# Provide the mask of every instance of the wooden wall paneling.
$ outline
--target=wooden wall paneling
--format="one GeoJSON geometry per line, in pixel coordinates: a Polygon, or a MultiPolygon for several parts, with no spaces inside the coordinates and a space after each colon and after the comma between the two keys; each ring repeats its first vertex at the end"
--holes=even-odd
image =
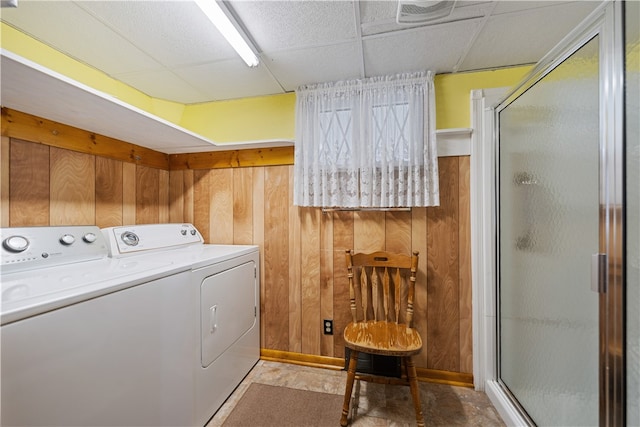
{"type": "Polygon", "coordinates": [[[123,208],[122,217],[123,225],[131,225],[136,224],[137,180],[137,168],[135,164],[129,163],[123,163],[123,174],[122,178],[123,196],[123,208]]]}
{"type": "Polygon", "coordinates": [[[169,171],[161,169],[158,171],[159,175],[159,202],[159,223],[169,223],[169,171]]]}
{"type": "Polygon", "coordinates": [[[252,243],[259,246],[260,256],[260,304],[261,346],[265,348],[265,326],[266,322],[264,321],[265,309],[264,303],[265,301],[265,273],[264,242],[265,230],[264,226],[265,212],[265,187],[264,185],[265,167],[257,167],[253,169],[252,196],[253,216],[253,239],[252,243]]]}
{"type": "Polygon", "coordinates": [[[264,186],[264,210],[265,214],[264,223],[265,234],[264,239],[264,258],[265,278],[264,308],[265,338],[263,346],[269,349],[289,351],[289,260],[289,209],[288,205],[289,197],[289,168],[285,166],[265,167],[264,186]]]}
{"type": "Polygon", "coordinates": [[[458,222],[458,157],[443,157],[439,159],[440,207],[427,208],[427,233],[428,255],[427,277],[428,291],[428,368],[453,371],[459,371],[459,311],[458,222]]]}
{"type": "Polygon", "coordinates": [[[412,208],[411,215],[411,231],[412,237],[411,241],[411,251],[419,251],[419,255],[418,270],[416,278],[416,284],[414,304],[414,326],[419,332],[423,342],[423,350],[414,358],[416,366],[426,368],[427,366],[427,354],[429,353],[428,328],[427,317],[428,319],[427,290],[427,262],[428,258],[427,239],[427,208],[422,207],[420,208],[412,208]]]}
{"type": "Polygon", "coordinates": [[[233,240],[234,244],[252,244],[253,240],[253,201],[252,197],[253,183],[253,168],[237,168],[233,170],[233,240]]]}
{"type": "Polygon", "coordinates": [[[136,224],[150,224],[159,222],[159,194],[158,190],[159,184],[159,176],[158,169],[137,165],[136,170],[136,224]]]}
{"type": "Polygon", "coordinates": [[[184,222],[184,171],[181,170],[177,171],[169,171],[169,223],[180,223],[184,222]]]}
{"type": "Polygon", "coordinates": [[[50,147],[29,142],[11,139],[10,146],[9,197],[10,204],[9,211],[9,225],[13,227],[34,226],[48,226],[50,219],[50,147]]]}
{"type": "Polygon", "coordinates": [[[472,298],[471,265],[470,184],[470,156],[460,156],[459,161],[459,254],[459,304],[460,316],[459,320],[460,330],[460,372],[473,373],[473,347],[472,324],[472,298]]]}
{"type": "Polygon", "coordinates": [[[188,223],[194,223],[194,187],[193,189],[194,181],[194,174],[192,170],[188,170],[184,171],[183,180],[184,187],[183,188],[184,195],[183,198],[183,205],[184,209],[183,216],[183,222],[188,223]]]}
{"type": "Polygon", "coordinates": [[[10,141],[8,137],[2,136],[0,139],[0,227],[9,227],[9,198],[10,160],[9,156],[10,148],[10,141]]]}
{"type": "Polygon", "coordinates": [[[354,248],[354,228],[355,216],[354,212],[341,211],[343,212],[334,212],[328,215],[333,215],[333,281],[334,285],[333,292],[334,303],[333,304],[334,336],[334,356],[344,358],[344,345],[343,332],[345,327],[351,320],[351,315],[349,303],[349,290],[345,257],[345,250],[354,248]]]}
{"type": "Polygon", "coordinates": [[[373,252],[385,249],[385,241],[386,237],[385,228],[385,212],[377,211],[361,211],[355,212],[354,219],[354,246],[353,248],[355,252],[373,252]]]}
{"type": "Polygon", "coordinates": [[[300,251],[301,257],[302,317],[302,353],[313,354],[321,354],[321,348],[320,344],[322,332],[321,305],[321,294],[320,267],[321,253],[320,247],[321,217],[321,208],[299,208],[301,223],[301,240],[300,251]]]}
{"type": "Polygon", "coordinates": [[[411,230],[412,226],[411,222],[412,218],[410,211],[385,212],[385,250],[390,252],[410,254],[412,245],[412,234],[411,230]]]}
{"type": "Polygon", "coordinates": [[[211,198],[210,205],[210,224],[211,238],[210,243],[221,244],[233,244],[234,233],[233,196],[234,194],[233,169],[214,169],[209,171],[209,182],[211,198]]]}
{"type": "Polygon", "coordinates": [[[216,190],[211,187],[209,170],[197,170],[193,172],[194,181],[193,184],[193,223],[202,235],[206,243],[212,243],[211,218],[211,209],[212,201],[215,195],[213,194],[216,190]]]}
{"type": "Polygon", "coordinates": [[[121,161],[110,159],[103,157],[95,157],[96,167],[95,193],[96,205],[95,224],[99,227],[103,228],[123,225],[123,167],[121,161]]]}
{"type": "MultiPolygon", "coordinates": [[[[293,205],[293,191],[289,191],[288,196],[287,205],[289,208],[289,252],[288,256],[289,274],[288,308],[289,312],[289,351],[302,353],[302,344],[303,332],[302,317],[303,313],[302,300],[303,277],[302,276],[301,266],[303,258],[301,252],[301,233],[303,214],[304,209],[293,205]]],[[[293,190],[293,168],[287,168],[288,172],[288,188],[293,190]]]]}
{"type": "MultiPolygon", "coordinates": [[[[325,319],[333,319],[334,315],[333,309],[334,305],[334,285],[333,232],[333,213],[320,213],[320,310],[321,322],[325,319]]],[[[326,335],[321,332],[320,339],[320,355],[325,356],[334,356],[334,335],[326,335]]]]}
{"type": "Polygon", "coordinates": [[[95,156],[58,148],[52,147],[50,153],[50,225],[83,225],[95,223],[95,156]]]}

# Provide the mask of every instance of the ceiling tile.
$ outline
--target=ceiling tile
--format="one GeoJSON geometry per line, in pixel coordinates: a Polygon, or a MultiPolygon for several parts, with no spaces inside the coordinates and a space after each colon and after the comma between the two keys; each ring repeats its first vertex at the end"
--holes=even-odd
{"type": "Polygon", "coordinates": [[[366,36],[370,35],[402,31],[412,28],[432,26],[448,22],[453,22],[461,20],[467,20],[483,17],[489,13],[493,7],[493,1],[461,1],[457,3],[452,13],[448,17],[426,23],[408,24],[396,24],[397,2],[391,1],[362,1],[360,4],[362,34],[366,36]]]}
{"type": "Polygon", "coordinates": [[[261,51],[266,52],[303,46],[318,46],[355,39],[356,35],[354,7],[351,1],[321,1],[309,0],[307,1],[234,1],[232,6],[236,14],[247,29],[261,51]]]}
{"type": "Polygon", "coordinates": [[[176,69],[173,72],[212,100],[223,100],[242,97],[252,97],[284,92],[276,81],[262,64],[256,67],[250,68],[239,58],[230,60],[176,69]]]}
{"type": "Polygon", "coordinates": [[[449,24],[445,27],[441,26],[425,27],[366,38],[363,45],[364,49],[365,68],[367,76],[373,76],[425,70],[430,70],[436,73],[449,72],[458,61],[461,54],[470,41],[479,24],[478,22],[459,22],[449,24]]]}
{"type": "Polygon", "coordinates": [[[207,101],[209,97],[195,89],[173,73],[167,70],[159,70],[150,72],[139,72],[119,74],[114,77],[129,85],[134,87],[148,95],[157,98],[186,104],[193,103],[203,102],[207,101]]]}
{"type": "MultiPolygon", "coordinates": [[[[544,7],[551,7],[559,5],[564,3],[568,3],[567,1],[547,0],[532,1],[524,0],[518,1],[498,1],[495,9],[493,15],[497,15],[506,13],[510,13],[534,9],[544,7]]],[[[587,0],[581,0],[584,1],[589,1],[587,0]]]]}
{"type": "Polygon", "coordinates": [[[3,8],[1,15],[2,21],[6,22],[61,52],[102,71],[110,75],[125,72],[154,69],[160,67],[157,62],[110,29],[104,26],[100,22],[77,6],[73,2],[65,1],[20,1],[18,8],[3,8]]]}
{"type": "Polygon", "coordinates": [[[191,1],[83,1],[77,3],[166,67],[195,64],[236,57],[236,53],[195,3],[191,1]]]}
{"type": "Polygon", "coordinates": [[[360,1],[360,15],[362,24],[367,24],[379,21],[386,21],[391,20],[395,21],[398,3],[395,1],[360,1]]]}
{"type": "Polygon", "coordinates": [[[530,10],[526,15],[521,13],[503,14],[490,18],[459,69],[461,71],[484,69],[511,65],[536,63],[557,44],[593,10],[597,4],[593,2],[573,2],[530,10]]]}
{"type": "Polygon", "coordinates": [[[265,53],[264,58],[266,64],[278,80],[287,91],[294,91],[299,85],[334,81],[361,77],[360,73],[359,42],[353,42],[329,46],[287,51],[279,51],[271,53],[265,53]]]}

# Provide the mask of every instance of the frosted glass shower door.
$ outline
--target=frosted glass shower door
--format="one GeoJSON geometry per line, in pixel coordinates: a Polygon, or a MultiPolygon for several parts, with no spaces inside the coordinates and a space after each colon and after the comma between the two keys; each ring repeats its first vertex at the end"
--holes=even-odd
{"type": "Polygon", "coordinates": [[[538,425],[586,426],[598,424],[599,397],[598,392],[598,338],[599,334],[598,293],[591,290],[591,261],[599,246],[599,36],[595,36],[499,112],[498,254],[499,258],[499,378],[531,420],[538,425]]]}

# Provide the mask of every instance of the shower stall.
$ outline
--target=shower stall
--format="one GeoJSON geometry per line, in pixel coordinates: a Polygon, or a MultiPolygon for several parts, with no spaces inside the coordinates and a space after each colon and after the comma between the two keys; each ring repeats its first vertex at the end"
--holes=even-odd
{"type": "Polygon", "coordinates": [[[535,425],[587,426],[594,425],[640,425],[638,404],[640,319],[638,307],[640,299],[638,265],[640,180],[638,82],[640,68],[638,33],[639,2],[606,2],[534,68],[530,76],[494,109],[496,183],[495,192],[495,261],[496,361],[494,381],[523,423],[535,425]]]}

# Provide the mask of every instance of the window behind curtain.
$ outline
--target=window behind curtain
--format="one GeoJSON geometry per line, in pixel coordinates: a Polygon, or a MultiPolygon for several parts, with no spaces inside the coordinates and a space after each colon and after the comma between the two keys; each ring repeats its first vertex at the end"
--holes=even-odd
{"type": "Polygon", "coordinates": [[[297,89],[294,205],[337,208],[382,208],[439,205],[437,159],[435,143],[435,124],[433,76],[428,72],[307,86],[297,89]]]}

